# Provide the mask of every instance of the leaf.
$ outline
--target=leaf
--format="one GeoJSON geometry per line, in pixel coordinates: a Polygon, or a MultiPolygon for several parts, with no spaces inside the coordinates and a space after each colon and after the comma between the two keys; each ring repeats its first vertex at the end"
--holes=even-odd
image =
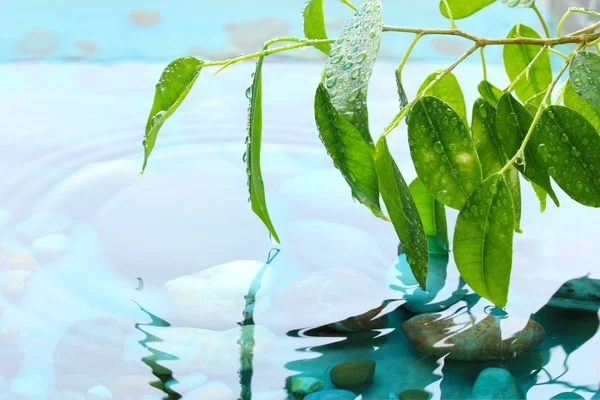
{"type": "Polygon", "coordinates": [[[454,236],[454,256],[458,270],[468,285],[479,295],[493,302],[496,306],[501,308],[506,305],[512,264],[512,244],[515,218],[513,204],[508,186],[503,176],[499,174],[494,174],[485,179],[481,185],[467,201],[458,216],[454,236]]]}
{"type": "Polygon", "coordinates": [[[248,113],[248,135],[246,139],[247,147],[244,157],[247,165],[249,196],[249,200],[253,211],[263,222],[268,229],[273,241],[279,243],[280,241],[270,218],[267,207],[264,184],[262,176],[260,163],[262,135],[262,68],[264,57],[258,57],[252,85],[246,93],[250,101],[250,105],[248,113]]]}
{"type": "MultiPolygon", "coordinates": [[[[497,118],[496,113],[496,109],[488,102],[482,98],[478,98],[474,104],[472,115],[472,132],[475,145],[482,167],[483,177],[484,179],[498,172],[506,165],[510,158],[505,152],[497,130],[496,122],[497,118]]],[[[504,174],[514,203],[516,232],[520,232],[521,207],[521,197],[519,176],[517,170],[511,166],[504,174]]]]}
{"type": "MultiPolygon", "coordinates": [[[[453,18],[456,20],[464,18],[472,15],[482,9],[495,2],[495,0],[447,0],[449,6],[452,13],[453,18]]],[[[443,1],[440,1],[439,6],[440,11],[444,17],[448,18],[448,15],[446,7],[443,1]]]]}
{"type": "Polygon", "coordinates": [[[150,155],[154,147],[158,133],[164,122],[171,116],[188,94],[200,73],[204,62],[194,57],[186,56],[177,59],[171,62],[165,69],[162,74],[156,87],[154,100],[147,123],[145,131],[145,135],[143,143],[144,147],[144,160],[142,170],[142,174],[145,169],[150,155]]]}
{"type": "Polygon", "coordinates": [[[420,178],[417,177],[409,186],[409,189],[416,205],[427,236],[430,251],[438,253],[443,253],[448,252],[449,248],[448,235],[445,207],[430,194],[423,184],[420,178]]]}
{"type": "Polygon", "coordinates": [[[449,105],[439,98],[429,96],[425,96],[415,104],[411,111],[411,117],[408,124],[408,135],[411,154],[416,170],[424,185],[435,198],[443,204],[456,209],[460,209],[466,200],[481,182],[482,178],[481,166],[476,153],[472,139],[465,124],[462,119],[449,105]]]}
{"type": "MultiPolygon", "coordinates": [[[[327,39],[323,5],[323,0],[309,0],[306,5],[302,13],[304,21],[303,26],[304,33],[307,39],[327,39]]],[[[323,43],[313,46],[315,47],[324,53],[328,55],[331,50],[331,45],[328,43],[323,43]]]]}
{"type": "Polygon", "coordinates": [[[396,70],[395,74],[396,78],[397,88],[399,98],[400,106],[400,110],[401,110],[409,104],[409,102],[405,91],[402,83],[401,72],[397,70],[396,70]]]}
{"type": "MultiPolygon", "coordinates": [[[[518,98],[523,102],[525,102],[537,94],[548,88],[552,80],[552,72],[549,51],[546,49],[533,65],[529,73],[519,79],[514,88],[518,98]]],[[[522,72],[523,72],[540,51],[542,46],[538,45],[524,44],[512,44],[503,46],[503,56],[505,68],[511,82],[522,72]]],[[[529,38],[540,38],[540,36],[534,29],[522,24],[516,24],[506,38],[526,37],[529,38]]],[[[543,99],[543,95],[530,100],[529,104],[539,107],[543,99]]]]}
{"type": "MultiPolygon", "coordinates": [[[[455,110],[461,117],[466,124],[467,122],[466,105],[463,93],[459,83],[454,74],[448,73],[434,86],[425,95],[437,97],[443,100],[455,110]]],[[[421,94],[428,85],[435,80],[441,71],[436,71],[428,76],[419,89],[417,94],[421,94]]]]}
{"type": "Polygon", "coordinates": [[[326,86],[336,110],[354,126],[358,129],[365,141],[372,146],[373,141],[369,132],[367,104],[366,105],[368,83],[379,49],[383,23],[381,17],[381,0],[366,0],[345,27],[340,37],[333,43],[326,69],[326,86]]]}
{"type": "Polygon", "coordinates": [[[533,182],[530,182],[538,199],[540,202],[540,211],[542,214],[545,210],[547,206],[547,192],[542,188],[538,185],[533,182]]]}
{"type": "Polygon", "coordinates": [[[524,8],[531,7],[535,2],[535,0],[501,0],[502,3],[507,6],[513,8],[524,8]]]}
{"type": "MultiPolygon", "coordinates": [[[[509,93],[505,93],[499,101],[497,111],[497,128],[500,141],[506,155],[511,158],[517,153],[523,141],[533,122],[533,118],[529,112],[509,93]]],[[[525,164],[516,164],[516,168],[527,178],[541,187],[550,195],[556,205],[559,206],[559,202],[552,188],[549,176],[541,161],[540,156],[537,152],[532,152],[530,147],[526,146],[524,153],[525,164]]]]}
{"type": "Polygon", "coordinates": [[[481,96],[495,108],[496,108],[499,100],[503,94],[503,91],[498,88],[489,82],[485,80],[478,85],[478,90],[481,96]]]}
{"type": "Polygon", "coordinates": [[[375,162],[381,194],[394,227],[406,255],[407,260],[416,279],[422,289],[426,291],[426,285],[428,266],[428,247],[424,227],[415,203],[407,185],[390,153],[385,136],[383,136],[377,141],[375,156],[375,162]]]}
{"type": "Polygon", "coordinates": [[[334,165],[342,174],[352,191],[353,198],[368,207],[377,217],[384,218],[379,202],[379,196],[378,181],[372,149],[362,137],[359,131],[339,113],[333,106],[328,92],[321,82],[317,89],[315,97],[315,117],[321,140],[329,155],[333,159],[334,165]]]}
{"type": "Polygon", "coordinates": [[[584,205],[594,207],[600,207],[600,136],[591,124],[581,115],[572,109],[562,106],[549,106],[542,114],[528,145],[534,151],[540,155],[550,174],[560,187],[574,200],[584,205]]]}
{"type": "Polygon", "coordinates": [[[570,74],[570,80],[576,93],[580,95],[583,99],[596,108],[600,110],[600,55],[585,51],[578,51],[572,58],[569,74],[570,74]]]}
{"type": "Polygon", "coordinates": [[[575,110],[587,119],[592,125],[596,131],[600,131],[600,110],[592,105],[586,101],[574,90],[570,81],[567,81],[565,88],[564,97],[564,105],[575,110]]]}

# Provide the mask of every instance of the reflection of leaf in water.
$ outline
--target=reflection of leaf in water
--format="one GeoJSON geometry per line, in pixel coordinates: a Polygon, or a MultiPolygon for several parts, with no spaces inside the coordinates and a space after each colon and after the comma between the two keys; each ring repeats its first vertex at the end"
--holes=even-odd
{"type": "Polygon", "coordinates": [[[145,313],[151,318],[151,322],[146,324],[136,323],[135,328],[144,333],[146,337],[138,342],[153,355],[142,358],[142,362],[151,368],[153,375],[157,377],[159,381],[150,383],[152,386],[162,391],[167,395],[163,400],[175,400],[183,398],[180,394],[170,388],[179,382],[173,376],[171,370],[160,365],[158,361],[169,361],[178,360],[178,358],[170,354],[149,347],[146,343],[157,342],[162,342],[162,339],[147,332],[140,326],[165,327],[169,327],[170,324],[146,310],[137,303],[136,303],[144,313],[145,313]]]}

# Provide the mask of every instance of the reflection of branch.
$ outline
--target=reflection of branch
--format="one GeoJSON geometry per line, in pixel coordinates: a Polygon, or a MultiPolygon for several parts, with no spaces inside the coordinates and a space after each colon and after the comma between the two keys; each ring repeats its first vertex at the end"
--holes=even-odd
{"type": "Polygon", "coordinates": [[[548,381],[543,383],[537,383],[536,386],[542,385],[557,384],[563,385],[572,389],[577,390],[582,390],[594,393],[598,390],[592,389],[585,386],[576,386],[564,381],[558,380],[568,372],[569,368],[567,365],[568,357],[569,359],[570,353],[565,359],[563,363],[565,370],[560,375],[555,378],[548,372],[546,368],[542,367],[541,371],[545,372],[548,378],[548,381]]]}
{"type": "Polygon", "coordinates": [[[255,327],[253,316],[254,309],[256,301],[256,295],[261,286],[262,278],[267,268],[281,250],[274,248],[269,253],[267,261],[252,281],[248,293],[245,297],[246,302],[243,312],[243,321],[239,323],[240,327],[240,339],[237,341],[240,346],[240,368],[239,372],[241,391],[240,400],[251,400],[252,397],[251,386],[253,371],[253,351],[255,343],[254,337],[255,327]]]}

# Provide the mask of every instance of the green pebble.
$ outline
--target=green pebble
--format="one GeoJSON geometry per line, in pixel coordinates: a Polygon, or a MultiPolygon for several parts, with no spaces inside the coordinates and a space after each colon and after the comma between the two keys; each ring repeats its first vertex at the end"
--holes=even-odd
{"type": "Polygon", "coordinates": [[[364,386],[373,382],[373,376],[375,372],[376,362],[369,360],[356,360],[339,364],[332,369],[330,373],[330,378],[333,384],[339,388],[348,389],[358,388],[364,386]]]}
{"type": "Polygon", "coordinates": [[[292,388],[292,392],[300,394],[308,394],[323,388],[324,386],[324,382],[315,378],[303,376],[301,376],[294,379],[293,380],[292,388]]]}
{"type": "Polygon", "coordinates": [[[400,393],[400,400],[428,400],[430,396],[428,392],[422,390],[414,389],[407,389],[400,393]]]}

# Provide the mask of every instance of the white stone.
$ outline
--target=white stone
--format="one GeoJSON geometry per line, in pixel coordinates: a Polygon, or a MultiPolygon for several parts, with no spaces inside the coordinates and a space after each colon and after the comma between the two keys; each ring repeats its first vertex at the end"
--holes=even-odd
{"type": "Polygon", "coordinates": [[[26,243],[30,243],[36,239],[42,236],[59,233],[66,233],[71,227],[72,223],[70,219],[62,214],[51,212],[44,212],[42,213],[35,214],[29,218],[17,224],[16,229],[19,239],[26,243]]]}
{"type": "Polygon", "coordinates": [[[98,385],[89,389],[87,393],[95,400],[98,399],[98,400],[105,399],[111,399],[113,398],[112,394],[108,388],[102,385],[98,385]]]}
{"type": "Polygon", "coordinates": [[[46,377],[37,375],[27,375],[22,377],[18,377],[12,380],[10,384],[10,389],[13,394],[27,398],[29,400],[46,400],[49,396],[51,388],[50,380],[46,377]]]}
{"type": "MultiPolygon", "coordinates": [[[[235,327],[243,318],[242,314],[246,302],[245,298],[255,277],[264,265],[264,262],[254,261],[236,261],[206,269],[193,275],[183,276],[167,282],[165,286],[172,311],[188,325],[221,330],[235,327]]],[[[274,276],[274,271],[272,267],[268,266],[262,277],[261,287],[256,296],[256,302],[254,310],[256,321],[260,320],[261,313],[268,309],[274,276]]]]}
{"type": "Polygon", "coordinates": [[[48,262],[53,261],[61,257],[67,249],[69,241],[67,236],[60,234],[49,235],[43,236],[35,240],[32,244],[32,248],[38,258],[43,262],[48,262]]]}
{"type": "Polygon", "coordinates": [[[220,381],[212,381],[199,388],[192,391],[186,396],[186,400],[233,400],[236,398],[232,389],[230,388],[224,383],[220,381]]]}
{"type": "Polygon", "coordinates": [[[12,298],[20,298],[25,294],[27,286],[28,281],[33,271],[27,270],[11,270],[7,273],[4,284],[2,289],[5,296],[12,298]]]}

